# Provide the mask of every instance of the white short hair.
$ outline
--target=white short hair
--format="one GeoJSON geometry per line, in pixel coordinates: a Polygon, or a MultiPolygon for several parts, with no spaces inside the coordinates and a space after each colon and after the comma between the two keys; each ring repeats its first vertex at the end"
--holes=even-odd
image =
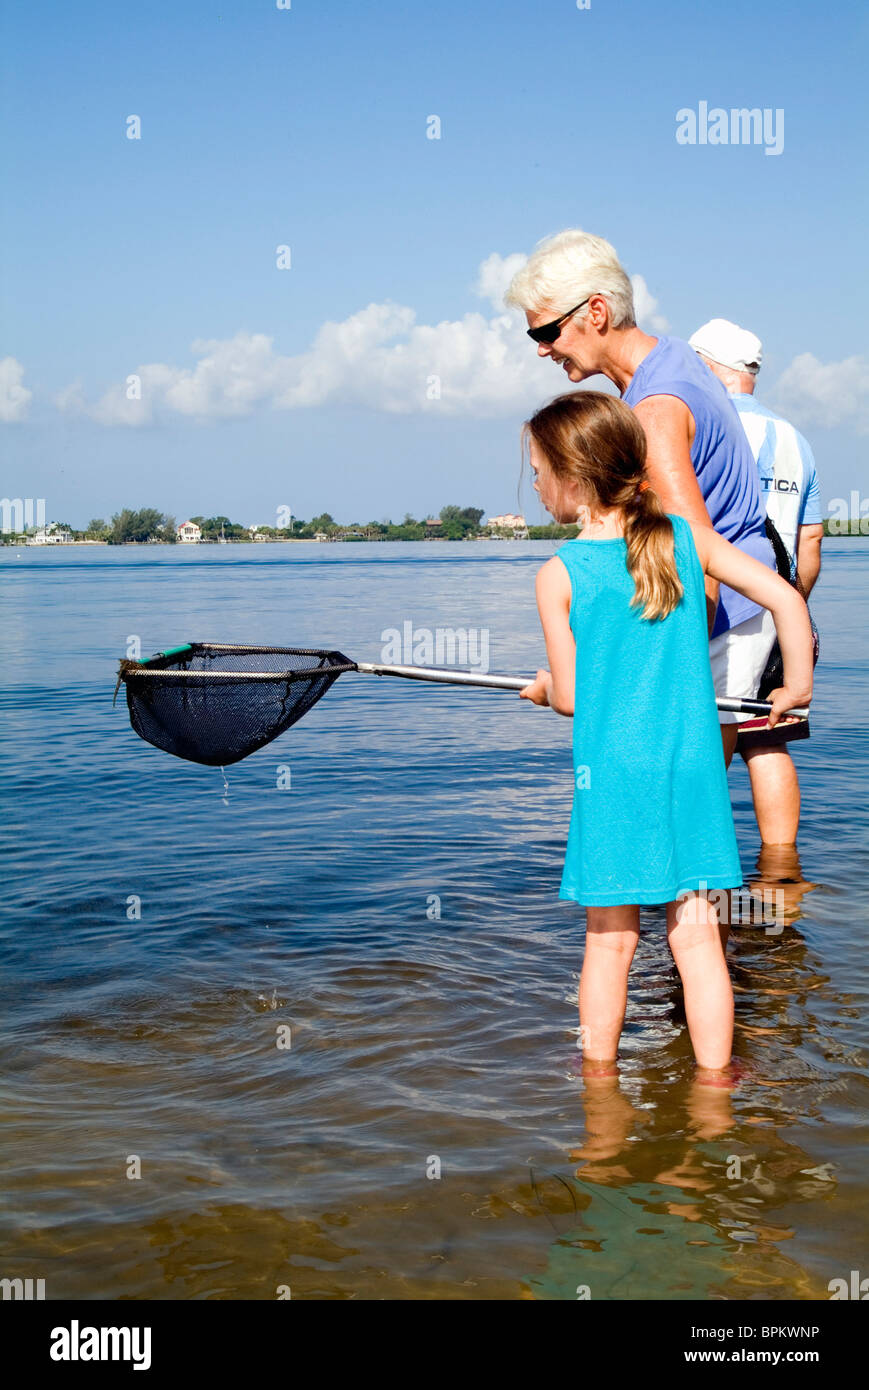
{"type": "MultiPolygon", "coordinates": [[[[612,328],[633,327],[636,323],[631,283],[612,245],[605,240],[577,229],[568,229],[540,242],[530,257],[512,279],[505,298],[506,304],[531,312],[551,309],[554,314],[565,313],[589,295],[601,294],[608,304],[612,328]]],[[[580,312],[584,318],[588,306],[580,312]]]]}

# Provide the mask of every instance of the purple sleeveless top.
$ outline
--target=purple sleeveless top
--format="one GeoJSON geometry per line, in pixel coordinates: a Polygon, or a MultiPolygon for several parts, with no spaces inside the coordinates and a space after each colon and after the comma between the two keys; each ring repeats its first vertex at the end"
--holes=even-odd
{"type": "MultiPolygon", "coordinates": [[[[761,495],[758,469],[739,416],[726,389],[700,359],[686,341],[661,335],[652,351],[640,363],[622,399],[631,406],[652,395],[671,395],[685,402],[695,421],[695,435],[690,458],[714,529],[737,548],[775,569],[774,553],[765,533],[765,508],[761,495]]],[[[761,612],[760,606],[722,584],[712,638],[761,612]]]]}

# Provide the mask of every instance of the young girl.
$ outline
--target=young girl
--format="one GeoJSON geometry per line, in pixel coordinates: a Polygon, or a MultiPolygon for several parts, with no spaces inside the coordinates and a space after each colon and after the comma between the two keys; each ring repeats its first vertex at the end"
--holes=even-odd
{"type": "Polygon", "coordinates": [[[709,657],[704,575],[726,584],[773,612],[784,663],[784,686],[772,692],[769,724],[811,699],[813,668],[812,634],[805,601],[784,579],[707,528],[666,512],[644,478],[646,436],[631,409],[607,394],[581,390],[555,399],[526,422],[523,433],[540,499],[558,523],[580,522],[581,536],[563,545],[537,574],[537,599],[550,667],[521,692],[522,697],[573,717],[574,799],[560,896],[586,905],[587,933],[578,1000],[584,1059],[609,1063],[615,1060],[626,1008],[627,977],[639,935],[639,904],[666,903],[668,941],[682,980],[688,1029],[700,1068],[722,1071],[731,1061],[733,998],[715,911],[704,893],[742,884],[709,657]]]}

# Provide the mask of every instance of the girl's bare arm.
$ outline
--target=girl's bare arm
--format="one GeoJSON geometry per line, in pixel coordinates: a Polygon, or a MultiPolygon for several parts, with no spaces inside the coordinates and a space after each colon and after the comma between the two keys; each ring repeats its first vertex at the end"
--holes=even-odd
{"type": "Polygon", "coordinates": [[[535,681],[521,691],[519,696],[540,705],[547,705],[565,716],[572,716],[574,712],[576,644],[569,622],[571,598],[571,582],[565,566],[557,557],[553,557],[538,570],[536,585],[537,604],[545,639],[550,669],[538,671],[535,681]]]}
{"type": "Polygon", "coordinates": [[[807,705],[811,701],[813,680],[813,643],[808,608],[798,591],[771,569],[731,544],[713,530],[690,523],[696,549],[704,572],[769,610],[773,615],[783,659],[783,686],[769,696],[773,709],[768,722],[773,726],[788,708],[807,705]]]}

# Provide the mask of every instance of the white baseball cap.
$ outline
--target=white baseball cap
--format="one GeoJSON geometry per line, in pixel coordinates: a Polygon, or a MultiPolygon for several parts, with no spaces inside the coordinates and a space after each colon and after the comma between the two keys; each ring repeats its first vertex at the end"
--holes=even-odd
{"type": "Polygon", "coordinates": [[[725,319],[717,318],[707,322],[690,337],[689,344],[697,352],[721,365],[740,371],[758,369],[762,361],[762,345],[760,339],[752,333],[725,319]]]}

